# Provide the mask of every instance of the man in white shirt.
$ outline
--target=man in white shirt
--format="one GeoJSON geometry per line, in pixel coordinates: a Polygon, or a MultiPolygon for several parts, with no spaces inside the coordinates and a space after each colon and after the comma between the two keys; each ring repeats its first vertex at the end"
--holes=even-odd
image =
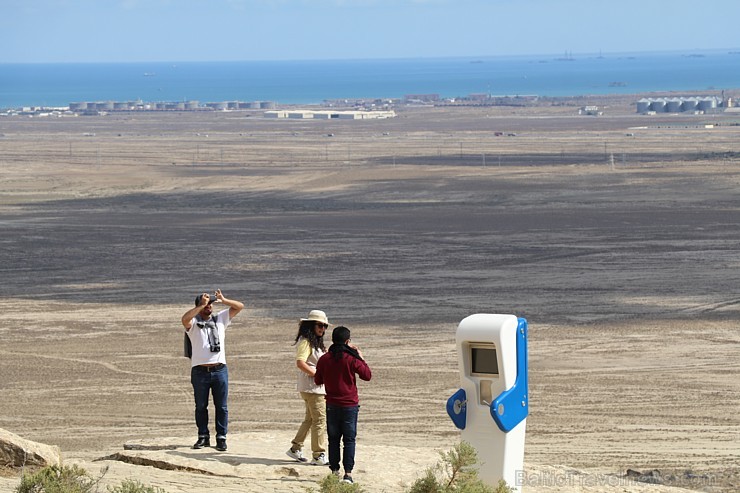
{"type": "Polygon", "coordinates": [[[208,409],[209,395],[212,391],[216,417],[216,450],[227,451],[226,439],[228,420],[227,400],[228,396],[228,372],[225,355],[225,341],[226,329],[230,322],[244,307],[243,303],[225,298],[219,288],[213,296],[204,292],[195,298],[195,307],[185,312],[181,320],[192,346],[191,367],[191,382],[193,386],[195,402],[195,419],[198,430],[198,438],[193,448],[198,449],[210,446],[210,441],[208,409]],[[229,308],[214,314],[213,303],[222,303],[229,308]]]}

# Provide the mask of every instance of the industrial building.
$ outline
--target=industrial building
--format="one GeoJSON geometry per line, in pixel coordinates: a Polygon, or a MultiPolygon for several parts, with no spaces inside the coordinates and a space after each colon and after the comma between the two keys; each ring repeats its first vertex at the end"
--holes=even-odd
{"type": "Polygon", "coordinates": [[[379,119],[392,118],[396,116],[395,112],[391,110],[385,111],[331,111],[321,110],[317,111],[313,110],[275,110],[265,112],[263,117],[268,118],[307,119],[347,119],[351,120],[370,119],[379,119]]]}
{"type": "Polygon", "coordinates": [[[206,110],[227,111],[233,111],[251,109],[274,109],[277,103],[270,101],[255,101],[251,102],[233,101],[213,102],[201,103],[195,100],[179,102],[146,102],[138,100],[134,101],[75,102],[69,103],[69,111],[89,114],[104,112],[129,111],[202,111],[206,110]]]}
{"type": "Polygon", "coordinates": [[[598,106],[588,105],[590,106],[584,106],[580,108],[578,114],[580,115],[584,115],[599,116],[603,115],[603,111],[600,110],[598,106]]]}
{"type": "Polygon", "coordinates": [[[657,98],[643,98],[637,101],[637,113],[643,114],[654,113],[667,113],[698,112],[707,113],[716,111],[720,108],[725,108],[731,106],[731,99],[724,100],[716,96],[699,96],[697,97],[679,97],[657,98]]]}

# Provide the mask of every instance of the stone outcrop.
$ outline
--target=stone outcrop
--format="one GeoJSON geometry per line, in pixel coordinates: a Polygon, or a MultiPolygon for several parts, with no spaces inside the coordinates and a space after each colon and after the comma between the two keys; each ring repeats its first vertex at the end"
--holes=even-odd
{"type": "Polygon", "coordinates": [[[14,468],[38,466],[43,467],[50,465],[57,465],[61,463],[61,450],[57,447],[35,442],[26,439],[0,428],[0,465],[14,468]]]}

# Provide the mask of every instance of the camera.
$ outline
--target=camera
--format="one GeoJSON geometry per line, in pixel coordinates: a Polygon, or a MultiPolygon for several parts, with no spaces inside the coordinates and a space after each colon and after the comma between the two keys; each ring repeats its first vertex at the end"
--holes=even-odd
{"type": "MultiPolygon", "coordinates": [[[[208,303],[209,305],[217,301],[219,301],[218,300],[215,294],[208,294],[209,298],[208,303]]],[[[200,305],[201,301],[201,299],[203,295],[199,295],[198,298],[198,305],[200,305]]]]}

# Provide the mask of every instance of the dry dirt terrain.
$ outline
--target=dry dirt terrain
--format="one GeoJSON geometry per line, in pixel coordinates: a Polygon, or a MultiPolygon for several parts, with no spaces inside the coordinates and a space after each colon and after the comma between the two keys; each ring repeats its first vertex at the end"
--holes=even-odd
{"type": "MultiPolygon", "coordinates": [[[[372,382],[362,383],[356,480],[370,492],[399,492],[460,438],[445,411],[445,401],[459,386],[454,338],[457,323],[471,313],[511,313],[529,320],[530,407],[525,455],[528,492],[649,492],[691,490],[726,493],[740,491],[740,128],[740,114],[642,116],[621,99],[605,105],[602,117],[578,116],[575,104],[529,108],[399,108],[397,118],[377,121],[266,120],[258,113],[125,113],[91,117],[0,118],[0,305],[5,323],[0,326],[0,427],[31,440],[60,446],[66,461],[81,463],[93,470],[109,464],[108,481],[130,476],[171,491],[306,491],[325,473],[289,462],[284,453],[302,417],[302,404],[295,391],[294,340],[298,319],[314,308],[326,310],[332,323],[348,325],[374,371],[372,382]],[[188,360],[183,358],[180,319],[198,292],[217,288],[248,306],[229,328],[227,357],[230,375],[230,452],[189,450],[195,438],[188,360]],[[108,459],[132,442],[148,450],[135,453],[191,471],[170,471],[108,459]],[[659,471],[665,487],[626,481],[626,470],[659,471]]],[[[0,491],[12,491],[16,478],[0,479],[0,491]]]]}

